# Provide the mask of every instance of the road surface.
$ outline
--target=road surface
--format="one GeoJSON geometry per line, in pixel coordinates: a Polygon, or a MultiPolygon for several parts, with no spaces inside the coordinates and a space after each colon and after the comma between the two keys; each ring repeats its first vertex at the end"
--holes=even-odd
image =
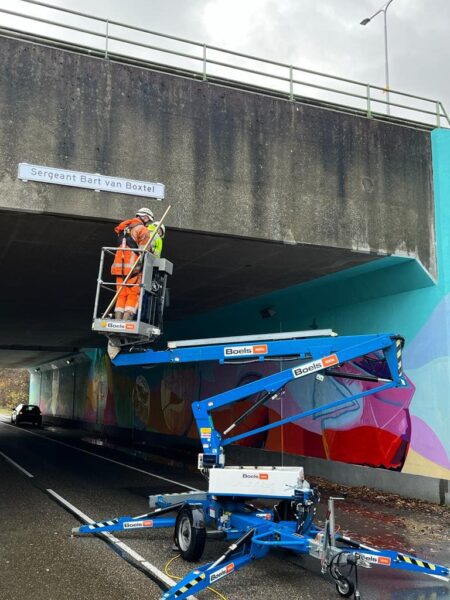
{"type": "MultiPolygon", "coordinates": [[[[0,599],[5,600],[125,600],[157,600],[163,594],[166,565],[174,557],[171,530],[154,530],[122,532],[114,535],[121,542],[95,537],[71,537],[71,529],[81,524],[74,511],[96,520],[123,515],[138,515],[147,512],[149,494],[205,489],[205,480],[194,470],[175,466],[156,460],[137,458],[118,449],[90,443],[86,434],[54,427],[11,426],[5,417],[0,417],[0,503],[2,514],[0,533],[0,599]]],[[[423,508],[398,512],[395,506],[366,502],[362,499],[350,499],[338,505],[337,521],[344,532],[366,543],[410,552],[445,565],[450,565],[450,512],[444,509],[436,511],[423,508]]],[[[280,551],[218,582],[214,587],[227,600],[238,600],[286,598],[308,600],[339,598],[331,581],[320,574],[318,561],[280,551]]],[[[381,569],[360,569],[360,589],[363,600],[450,600],[450,584],[428,577],[381,569]]],[[[223,552],[226,542],[208,542],[202,561],[214,560],[223,552]]],[[[169,565],[169,573],[182,576],[191,568],[179,558],[169,565]]],[[[206,590],[198,595],[198,600],[217,600],[218,595],[206,590]]],[[[325,501],[319,511],[319,520],[324,516],[325,501]]]]}

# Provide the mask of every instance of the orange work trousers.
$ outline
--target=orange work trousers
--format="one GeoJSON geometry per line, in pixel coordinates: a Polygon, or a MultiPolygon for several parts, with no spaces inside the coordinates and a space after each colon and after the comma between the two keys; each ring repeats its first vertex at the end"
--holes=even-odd
{"type": "Polygon", "coordinates": [[[116,277],[116,287],[120,290],[117,299],[115,307],[115,311],[120,312],[129,312],[135,314],[137,313],[139,303],[140,285],[142,277],[140,273],[138,275],[129,278],[126,285],[120,287],[125,278],[121,277],[116,277]]]}

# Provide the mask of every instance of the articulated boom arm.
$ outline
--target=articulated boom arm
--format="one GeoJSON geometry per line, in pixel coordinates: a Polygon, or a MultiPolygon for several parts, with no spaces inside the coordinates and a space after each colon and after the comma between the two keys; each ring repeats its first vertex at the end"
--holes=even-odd
{"type": "Polygon", "coordinates": [[[222,448],[234,442],[302,418],[314,415],[347,403],[351,401],[389,388],[407,386],[402,374],[401,354],[404,338],[391,334],[380,334],[338,337],[330,330],[310,332],[298,332],[206,340],[191,340],[169,343],[168,350],[160,351],[149,350],[136,354],[120,355],[113,361],[117,366],[208,361],[223,363],[263,361],[267,358],[294,361],[292,366],[277,373],[194,403],[192,407],[203,449],[203,466],[223,466],[222,448]],[[325,375],[338,376],[371,381],[376,384],[373,388],[335,401],[311,410],[305,411],[249,431],[230,437],[223,437],[261,404],[277,397],[288,383],[296,379],[321,372],[325,375]],[[265,396],[259,400],[222,434],[214,426],[211,412],[265,391],[265,396]],[[345,363],[367,355],[382,352],[387,365],[388,377],[382,378],[371,375],[349,373],[345,374],[337,370],[345,363]]]}
{"type": "Polygon", "coordinates": [[[304,480],[303,467],[224,467],[223,447],[239,440],[287,423],[339,407],[360,398],[392,388],[407,387],[407,382],[402,373],[402,356],[403,338],[390,334],[338,337],[329,330],[171,342],[167,350],[120,354],[113,361],[117,365],[185,363],[197,361],[215,361],[221,364],[274,360],[290,367],[270,375],[202,400],[194,401],[192,407],[204,452],[199,455],[199,469],[214,467],[209,472],[208,490],[150,496],[150,512],[136,517],[124,516],[78,526],[72,533],[91,534],[129,530],[174,527],[174,541],[182,557],[188,561],[196,561],[202,556],[206,539],[222,539],[232,543],[216,561],[196,567],[162,595],[162,600],[185,600],[255,560],[265,558],[273,548],[286,549],[299,555],[307,555],[320,561],[322,574],[329,573],[341,597],[361,598],[358,586],[358,568],[378,566],[425,574],[448,582],[449,568],[394,550],[372,548],[338,533],[335,527],[334,502],[343,498],[330,496],[323,530],[313,524],[320,493],[304,480]],[[288,383],[307,376],[315,377],[320,381],[326,376],[371,382],[369,386],[354,386],[355,393],[254,429],[237,434],[233,430],[261,405],[280,396],[288,383]],[[258,398],[223,432],[217,431],[213,421],[213,411],[233,404],[259,393],[258,398]],[[253,504],[255,498],[276,500],[272,508],[259,508],[253,504]]]}
{"type": "MultiPolygon", "coordinates": [[[[391,335],[338,337],[307,340],[292,340],[286,343],[289,356],[297,354],[304,362],[294,362],[294,365],[277,373],[227,391],[193,404],[193,409],[204,453],[203,466],[220,466],[222,462],[220,458],[222,448],[237,441],[300,419],[311,416],[383,390],[408,385],[402,375],[401,358],[402,338],[391,335]],[[390,376],[385,378],[361,375],[361,379],[372,381],[377,384],[369,390],[345,397],[316,408],[298,413],[272,423],[226,438],[214,426],[212,416],[214,410],[227,406],[258,393],[265,392],[263,398],[259,400],[224,432],[229,433],[242,420],[261,404],[279,397],[287,383],[303,377],[321,372],[326,375],[345,376],[342,372],[332,370],[349,361],[380,351],[384,353],[390,376]]],[[[280,356],[272,345],[267,344],[267,350],[264,356],[280,356]]],[[[358,378],[354,373],[347,373],[347,377],[358,378]]]]}

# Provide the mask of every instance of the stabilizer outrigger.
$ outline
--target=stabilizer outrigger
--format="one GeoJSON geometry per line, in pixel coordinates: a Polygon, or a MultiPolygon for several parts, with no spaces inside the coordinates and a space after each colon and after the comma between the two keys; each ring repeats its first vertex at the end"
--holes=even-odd
{"type": "Polygon", "coordinates": [[[361,598],[358,588],[358,568],[378,566],[424,574],[448,580],[449,568],[401,552],[372,548],[335,532],[335,501],[344,498],[330,497],[324,528],[318,528],[313,522],[320,497],[317,489],[311,489],[301,467],[225,467],[224,448],[229,444],[281,425],[318,414],[387,389],[408,386],[402,371],[403,338],[397,335],[385,334],[339,337],[330,330],[317,331],[170,342],[167,350],[122,354],[113,361],[119,366],[215,361],[223,364],[235,361],[263,361],[269,357],[293,362],[293,366],[274,374],[203,400],[193,402],[193,409],[203,450],[199,457],[198,467],[208,478],[208,491],[150,496],[151,511],[137,517],[121,517],[75,528],[74,533],[87,534],[149,528],[174,527],[174,539],[181,556],[188,561],[198,561],[202,556],[206,540],[219,538],[232,542],[227,551],[215,561],[195,569],[161,596],[165,600],[182,600],[243,567],[250,562],[267,556],[272,548],[283,548],[320,560],[322,573],[328,572],[335,581],[337,592],[343,597],[361,598]],[[368,381],[373,384],[371,388],[237,435],[228,435],[255,410],[266,402],[278,399],[289,382],[308,375],[321,381],[328,376],[368,381]],[[222,433],[214,427],[213,411],[262,392],[261,397],[222,433]],[[252,503],[256,499],[269,499],[276,502],[272,509],[256,508],[252,503]],[[355,368],[354,360],[369,356],[364,368],[355,368]],[[346,371],[346,363],[352,362],[352,371],[346,371]],[[369,369],[368,364],[377,364],[377,368],[369,369]]]}

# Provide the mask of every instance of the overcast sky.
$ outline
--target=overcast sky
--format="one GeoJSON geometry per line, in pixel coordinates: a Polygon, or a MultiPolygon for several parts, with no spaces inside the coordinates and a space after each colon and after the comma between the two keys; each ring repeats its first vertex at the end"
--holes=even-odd
{"type": "MultiPolygon", "coordinates": [[[[383,86],[385,82],[383,15],[379,15],[366,26],[359,25],[362,19],[371,15],[383,6],[383,1],[375,0],[98,0],[47,0],[47,3],[185,38],[302,67],[383,86]]],[[[448,113],[450,109],[450,0],[393,0],[387,12],[388,26],[390,82],[391,88],[443,101],[448,113]]],[[[65,17],[56,12],[34,6],[21,0],[0,0],[0,7],[58,20],[65,17]]],[[[0,14],[2,25],[17,25],[19,20],[0,14]]],[[[74,17],[65,18],[66,22],[81,24],[80,20],[74,17]]],[[[32,24],[22,21],[20,27],[31,28],[32,24]]]]}

